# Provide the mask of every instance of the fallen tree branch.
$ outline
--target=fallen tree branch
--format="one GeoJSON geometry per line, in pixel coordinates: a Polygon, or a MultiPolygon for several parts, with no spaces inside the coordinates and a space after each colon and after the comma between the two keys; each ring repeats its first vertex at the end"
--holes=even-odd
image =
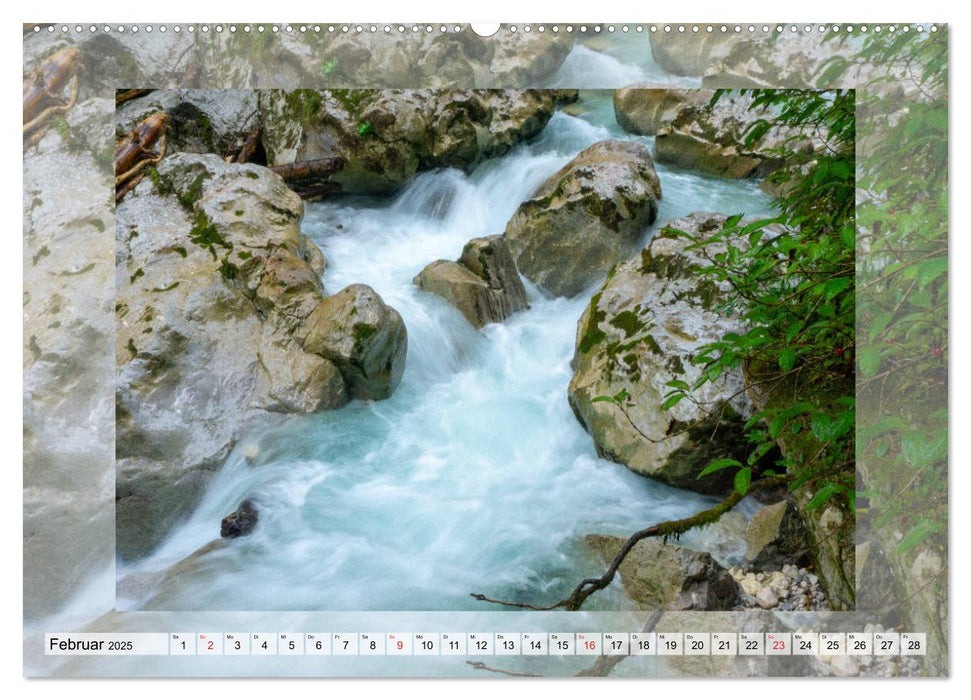
{"type": "Polygon", "coordinates": [[[512,671],[490,667],[482,662],[470,660],[466,662],[473,668],[477,670],[482,670],[504,675],[516,677],[542,677],[542,674],[535,674],[512,671]]]}
{"type": "Polygon", "coordinates": [[[584,579],[576,586],[568,597],[551,605],[543,606],[491,598],[479,593],[470,594],[475,600],[511,607],[535,610],[552,610],[562,608],[571,611],[578,611],[588,598],[596,592],[605,588],[611,584],[621,564],[636,544],[642,540],[651,537],[661,537],[665,543],[671,537],[676,538],[694,528],[712,524],[738,504],[746,495],[776,488],[786,484],[792,479],[792,475],[782,475],[765,477],[751,484],[746,494],[734,491],[725,499],[713,507],[687,518],[663,522],[641,530],[630,536],[612,561],[604,574],[599,577],[584,579]]]}
{"type": "Polygon", "coordinates": [[[337,183],[324,182],[316,185],[302,187],[295,183],[290,183],[290,188],[303,199],[307,200],[321,198],[341,191],[341,185],[337,183]]]}
{"type": "MultiPolygon", "coordinates": [[[[615,666],[631,654],[624,655],[604,655],[598,658],[594,665],[575,674],[575,677],[605,677],[609,675],[615,666]]],[[[665,612],[661,610],[653,611],[641,631],[643,633],[653,632],[658,622],[665,612]]]]}
{"type": "Polygon", "coordinates": [[[294,163],[272,166],[269,169],[281,176],[285,181],[296,180],[302,180],[314,178],[326,178],[339,172],[346,162],[344,158],[338,156],[327,158],[294,162],[294,163]]]}
{"type": "Polygon", "coordinates": [[[152,89],[131,89],[129,90],[121,90],[116,92],[116,108],[127,102],[155,91],[152,89]]]}
{"type": "Polygon", "coordinates": [[[262,126],[258,121],[250,131],[239,152],[235,157],[235,162],[242,164],[250,161],[257,148],[262,131],[262,126]]]}

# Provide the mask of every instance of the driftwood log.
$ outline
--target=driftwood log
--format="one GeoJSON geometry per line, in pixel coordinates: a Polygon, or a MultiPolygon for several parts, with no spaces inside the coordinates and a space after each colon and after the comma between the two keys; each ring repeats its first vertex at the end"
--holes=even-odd
{"type": "Polygon", "coordinates": [[[271,166],[270,170],[280,175],[291,189],[304,199],[317,199],[340,191],[342,186],[338,183],[328,182],[327,178],[339,172],[347,161],[340,156],[320,159],[301,161],[290,164],[271,166]]]}
{"type": "Polygon", "coordinates": [[[119,107],[127,102],[155,91],[152,89],[130,89],[128,90],[120,90],[116,91],[116,107],[119,107]]]}

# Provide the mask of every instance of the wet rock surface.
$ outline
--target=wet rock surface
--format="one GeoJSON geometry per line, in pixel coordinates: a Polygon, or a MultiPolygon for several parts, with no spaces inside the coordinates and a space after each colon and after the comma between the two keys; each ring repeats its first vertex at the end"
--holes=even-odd
{"type": "MultiPolygon", "coordinates": [[[[643,610],[730,610],[738,602],[738,587],[728,571],[717,563],[709,554],[698,552],[654,539],[645,539],[636,544],[620,566],[619,571],[621,583],[628,594],[643,610]]],[[[583,542],[608,563],[615,557],[625,542],[624,538],[601,535],[588,535],[583,542]]]]}
{"type": "Polygon", "coordinates": [[[77,592],[78,582],[111,565],[113,554],[113,489],[114,363],[109,351],[115,323],[110,311],[113,299],[114,244],[109,230],[112,218],[109,196],[113,182],[111,124],[112,100],[82,97],[63,119],[67,129],[52,125],[23,156],[23,231],[22,250],[23,290],[23,528],[24,558],[24,615],[26,621],[62,608],[77,592]]]}
{"type": "Polygon", "coordinates": [[[414,283],[424,290],[436,294],[455,306],[477,329],[490,323],[501,322],[517,311],[525,309],[527,305],[526,293],[507,244],[503,236],[497,235],[470,240],[465,247],[461,256],[457,262],[439,260],[428,265],[414,278],[414,283]]]}
{"type": "Polygon", "coordinates": [[[649,150],[641,143],[609,140],[596,143],[587,148],[541,185],[529,200],[521,204],[507,224],[505,234],[520,271],[523,275],[555,296],[574,296],[601,279],[615,264],[628,256],[657,215],[661,187],[649,150]]]}
{"type": "Polygon", "coordinates": [[[257,125],[257,93],[251,90],[212,90],[185,89],[181,90],[157,90],[123,104],[115,114],[115,136],[121,138],[143,119],[157,112],[165,112],[169,117],[166,152],[172,154],[180,152],[193,153],[212,153],[223,157],[237,154],[253,127],[257,125]]]}
{"type": "Polygon", "coordinates": [[[259,520],[259,512],[252,500],[247,499],[241,503],[238,509],[221,520],[220,536],[227,539],[233,539],[249,535],[251,534],[259,520]]]}
{"type": "Polygon", "coordinates": [[[400,382],[404,369],[407,350],[407,332],[400,314],[385,303],[377,293],[367,285],[355,284],[322,301],[307,318],[299,332],[304,349],[332,361],[339,367],[351,397],[362,399],[380,399],[389,397],[400,382]]]}
{"type": "Polygon", "coordinates": [[[796,142],[791,140],[795,134],[785,127],[773,127],[753,141],[748,139],[749,129],[758,119],[772,119],[774,115],[752,106],[752,98],[746,95],[724,96],[713,106],[690,106],[681,110],[671,122],[657,131],[655,143],[655,156],[659,162],[719,177],[733,178],[764,177],[783,165],[780,155],[774,151],[782,146],[794,150],[811,147],[808,141],[796,142]]]}
{"type": "MultiPolygon", "coordinates": [[[[744,391],[740,372],[728,372],[694,392],[695,401],[681,401],[667,410],[660,409],[674,379],[693,384],[702,370],[690,361],[693,352],[705,344],[742,329],[738,320],[717,311],[716,307],[727,287],[696,275],[697,267],[708,264],[699,249],[689,250],[689,240],[661,230],[640,255],[620,264],[594,297],[578,323],[574,374],[569,387],[569,401],[579,421],[593,438],[599,454],[663,483],[703,493],[720,494],[731,490],[732,470],[721,470],[698,480],[701,470],[717,458],[745,459],[750,451],[743,424],[753,411],[744,391]]],[[[701,241],[722,227],[726,217],[716,214],[696,213],[669,224],[701,241]]],[[[712,256],[725,246],[713,243],[704,250],[712,256]]]]}
{"type": "MultiPolygon", "coordinates": [[[[326,314],[317,310],[326,300],[320,277],[324,260],[317,246],[299,231],[304,205],[277,175],[258,165],[229,165],[217,156],[180,154],[169,157],[127,196],[117,210],[116,395],[118,553],[125,558],[146,554],[171,526],[188,512],[244,427],[271,422],[273,414],[313,412],[341,407],[359,391],[345,379],[345,368],[332,359],[304,346],[308,328],[318,325],[326,314]]],[[[373,339],[358,356],[366,362],[375,358],[373,339]]],[[[388,376],[400,375],[403,366],[392,362],[388,376]]],[[[390,395],[389,383],[374,396],[390,395]]]]}
{"type": "Polygon", "coordinates": [[[714,94],[712,90],[675,90],[658,88],[649,83],[636,83],[614,92],[613,100],[615,116],[618,124],[627,132],[642,135],[654,135],[662,128],[670,124],[685,107],[703,107],[709,103],[714,94]]]}
{"type": "Polygon", "coordinates": [[[332,90],[260,91],[259,114],[264,130],[262,140],[269,166],[334,157],[344,159],[340,170],[328,179],[346,193],[388,194],[396,191],[418,172],[446,166],[469,170],[485,158],[502,155],[518,143],[537,135],[550,119],[561,96],[553,91],[527,90],[332,90]]]}

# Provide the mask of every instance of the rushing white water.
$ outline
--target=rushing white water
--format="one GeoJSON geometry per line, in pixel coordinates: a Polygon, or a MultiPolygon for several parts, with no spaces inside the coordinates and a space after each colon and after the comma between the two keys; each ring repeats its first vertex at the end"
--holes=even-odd
{"type": "Polygon", "coordinates": [[[622,31],[581,39],[573,48],[550,81],[549,87],[582,88],[597,89],[605,85],[621,87],[640,82],[677,87],[700,88],[701,79],[670,75],[654,62],[646,33],[633,31],[626,32],[622,31]]]}
{"type": "MultiPolygon", "coordinates": [[[[578,117],[557,113],[537,140],[478,167],[470,177],[452,169],[421,174],[393,200],[336,200],[307,206],[303,229],[321,247],[330,263],[323,280],[330,294],[352,283],[367,283],[404,316],[410,346],[403,381],[391,400],[353,403],[339,411],[294,418],[266,433],[244,439],[212,482],[196,513],[151,557],[118,574],[121,582],[152,580],[142,587],[119,586],[118,608],[191,610],[446,610],[484,608],[469,597],[472,592],[549,603],[601,567],[581,545],[587,533],[626,534],[649,523],[694,513],[710,501],[700,496],[664,487],[596,456],[593,443],[573,416],[567,400],[577,321],[591,295],[552,300],[530,287],[531,309],[477,332],[451,305],[416,288],[411,279],[431,260],[456,258],[469,238],[500,233],[516,208],[548,177],[585,147],[603,138],[629,138],[614,125],[609,93],[585,95],[578,117]],[[261,514],[255,533],[198,555],[167,577],[164,572],[216,537],[221,519],[247,497],[255,499],[261,514]]],[[[663,193],[658,224],[698,210],[756,215],[768,212],[769,202],[753,183],[708,179],[659,167],[663,193]]],[[[626,606],[622,591],[615,589],[592,607],[626,606]]]]}

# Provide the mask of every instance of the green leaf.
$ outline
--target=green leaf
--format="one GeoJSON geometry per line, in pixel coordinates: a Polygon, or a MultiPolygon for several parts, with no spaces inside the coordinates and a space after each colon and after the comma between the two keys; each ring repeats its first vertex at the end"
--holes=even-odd
{"type": "Polygon", "coordinates": [[[851,286],[853,282],[852,278],[844,277],[840,277],[827,281],[824,287],[826,301],[830,301],[841,292],[851,286]]]}
{"type": "Polygon", "coordinates": [[[737,214],[731,216],[727,218],[723,226],[723,230],[733,228],[741,221],[743,214],[737,214]]]}
{"type": "Polygon", "coordinates": [[[901,441],[901,451],[906,462],[915,468],[921,468],[943,459],[947,453],[947,435],[941,435],[931,440],[923,431],[916,431],[905,434],[901,441]]]}
{"type": "Polygon", "coordinates": [[[834,418],[824,413],[818,413],[812,416],[812,431],[814,436],[821,442],[829,442],[841,436],[850,430],[855,423],[855,416],[853,412],[843,412],[834,418]]]}
{"type": "Polygon", "coordinates": [[[778,363],[781,369],[785,372],[792,370],[795,364],[796,358],[796,351],[791,348],[784,348],[779,354],[778,363]]]}
{"type": "Polygon", "coordinates": [[[860,371],[864,377],[873,377],[878,373],[881,362],[881,356],[879,348],[871,346],[862,348],[858,354],[858,360],[860,371]]]}
{"type": "Polygon", "coordinates": [[[792,343],[805,326],[805,321],[801,319],[798,319],[792,323],[786,333],[785,339],[787,343],[792,343]]]}
{"type": "Polygon", "coordinates": [[[727,458],[723,458],[714,461],[708,464],[699,474],[697,478],[700,479],[708,475],[726,468],[743,466],[739,461],[727,458]]]}
{"type": "Polygon", "coordinates": [[[671,408],[685,398],[685,394],[679,393],[668,397],[661,405],[661,410],[667,410],[671,408]]]}
{"type": "Polygon", "coordinates": [[[630,394],[625,390],[623,390],[612,396],[598,396],[592,399],[590,403],[603,402],[609,402],[621,405],[629,398],[630,394]]]}
{"type": "Polygon", "coordinates": [[[907,532],[895,549],[897,554],[902,554],[914,548],[927,539],[930,535],[943,529],[943,523],[929,520],[925,518],[920,521],[907,532]]]}
{"type": "Polygon", "coordinates": [[[923,288],[941,276],[947,274],[948,265],[948,261],[947,257],[936,257],[924,261],[919,264],[917,270],[917,278],[919,286],[923,288]]]}
{"type": "Polygon", "coordinates": [[[744,496],[748,491],[751,482],[752,474],[751,468],[745,468],[741,469],[735,474],[734,481],[734,485],[735,491],[744,496]]]}
{"type": "Polygon", "coordinates": [[[807,509],[811,510],[819,507],[842,491],[842,487],[834,483],[826,483],[817,491],[807,505],[807,509]]]}

